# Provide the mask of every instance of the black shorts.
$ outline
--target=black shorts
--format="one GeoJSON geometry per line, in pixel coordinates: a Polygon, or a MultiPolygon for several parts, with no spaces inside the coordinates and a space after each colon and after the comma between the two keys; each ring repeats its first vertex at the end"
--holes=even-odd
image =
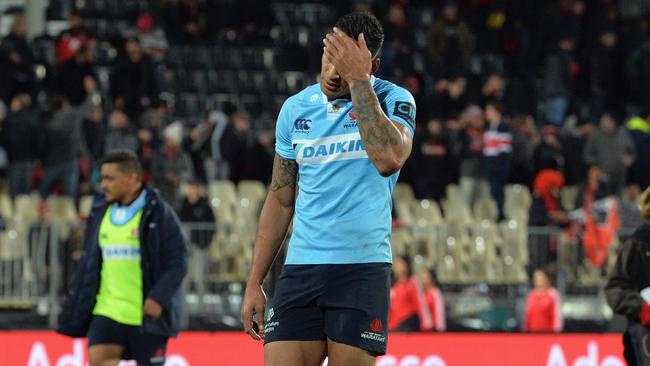
{"type": "Polygon", "coordinates": [[[162,366],[165,362],[165,357],[167,345],[167,337],[143,333],[139,326],[131,326],[122,324],[103,316],[94,316],[90,324],[88,335],[88,346],[107,344],[121,345],[126,349],[122,357],[124,360],[135,360],[140,365],[162,366]]]}
{"type": "Polygon", "coordinates": [[[268,307],[265,334],[265,344],[276,341],[304,341],[329,339],[366,350],[375,355],[384,355],[386,350],[388,314],[390,295],[390,283],[391,265],[387,263],[368,263],[361,264],[286,265],[277,285],[273,299],[268,307]]]}

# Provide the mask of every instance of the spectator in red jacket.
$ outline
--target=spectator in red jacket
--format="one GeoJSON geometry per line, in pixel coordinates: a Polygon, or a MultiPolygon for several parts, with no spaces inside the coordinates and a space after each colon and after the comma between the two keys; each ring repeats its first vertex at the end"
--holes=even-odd
{"type": "Polygon", "coordinates": [[[68,18],[70,27],[59,34],[56,41],[56,52],[57,62],[61,65],[74,58],[78,50],[83,47],[94,48],[96,43],[90,30],[84,23],[84,21],[80,13],[74,11],[69,14],[68,18]]]}
{"type": "Polygon", "coordinates": [[[427,318],[432,320],[429,322],[422,320],[420,323],[420,329],[424,331],[428,331],[432,330],[440,332],[446,331],[446,319],[445,302],[444,297],[438,286],[438,282],[436,274],[433,270],[426,269],[421,272],[421,278],[424,291],[424,296],[426,304],[426,311],[431,315],[427,318]]]}
{"type": "Polygon", "coordinates": [[[420,330],[420,323],[429,324],[432,322],[430,315],[426,307],[423,288],[421,282],[413,275],[411,265],[410,259],[405,256],[395,258],[392,270],[393,270],[394,282],[390,292],[389,330],[396,332],[410,332],[420,330]]]}
{"type": "Polygon", "coordinates": [[[561,332],[563,327],[563,320],[561,310],[561,300],[558,291],[552,287],[549,274],[543,270],[537,269],[534,273],[534,287],[529,293],[527,298],[523,326],[523,330],[529,332],[561,332]]]}

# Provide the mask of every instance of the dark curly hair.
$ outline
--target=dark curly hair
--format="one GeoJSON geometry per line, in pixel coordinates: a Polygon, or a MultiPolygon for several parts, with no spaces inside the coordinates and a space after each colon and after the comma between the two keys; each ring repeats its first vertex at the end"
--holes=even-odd
{"type": "Polygon", "coordinates": [[[336,22],[335,27],[340,29],[354,39],[357,40],[360,33],[363,33],[367,46],[371,53],[373,58],[377,57],[384,41],[384,33],[382,25],[375,16],[368,12],[353,12],[343,16],[336,22]]]}
{"type": "Polygon", "coordinates": [[[116,164],[121,171],[125,173],[135,173],[141,176],[142,172],[142,167],[136,155],[132,152],[128,150],[116,150],[111,152],[102,158],[99,163],[100,167],[106,164],[116,164]]]}

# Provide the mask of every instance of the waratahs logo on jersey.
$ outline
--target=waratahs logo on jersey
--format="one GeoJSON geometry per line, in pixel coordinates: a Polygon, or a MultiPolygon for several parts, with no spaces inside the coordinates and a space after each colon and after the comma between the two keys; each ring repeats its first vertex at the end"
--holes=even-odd
{"type": "Polygon", "coordinates": [[[300,164],[313,164],[326,163],[334,161],[361,159],[367,159],[367,154],[359,133],[352,133],[348,134],[338,135],[306,140],[308,139],[293,140],[293,146],[296,153],[296,161],[300,164]]]}

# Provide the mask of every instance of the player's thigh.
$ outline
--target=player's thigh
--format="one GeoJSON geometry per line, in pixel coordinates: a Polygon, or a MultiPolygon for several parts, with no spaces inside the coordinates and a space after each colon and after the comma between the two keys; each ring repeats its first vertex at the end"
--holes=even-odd
{"type": "Polygon", "coordinates": [[[323,266],[285,266],[284,272],[277,284],[274,295],[267,312],[266,319],[264,344],[268,344],[280,341],[313,341],[324,342],[326,338],[324,330],[324,319],[323,312],[318,305],[319,300],[323,290],[323,278],[326,272],[323,266]]]}
{"type": "Polygon", "coordinates": [[[375,365],[376,356],[364,349],[341,343],[336,342],[328,338],[327,344],[328,360],[328,364],[334,366],[371,366],[375,365]]]}
{"type": "Polygon", "coordinates": [[[124,351],[124,347],[120,345],[112,344],[97,344],[89,347],[88,352],[89,362],[90,366],[117,366],[119,363],[121,358],[124,351]]]}
{"type": "Polygon", "coordinates": [[[331,266],[330,274],[331,278],[327,292],[322,298],[321,303],[324,308],[325,333],[328,339],[364,350],[373,355],[382,355],[386,353],[388,313],[390,298],[390,279],[391,265],[386,263],[369,263],[363,264],[331,266]]]}
{"type": "Polygon", "coordinates": [[[125,335],[124,326],[106,317],[100,316],[94,316],[90,324],[88,334],[88,349],[89,361],[91,366],[115,366],[123,356],[125,349],[125,335]]]}
{"type": "Polygon", "coordinates": [[[322,363],[327,353],[327,343],[324,341],[278,341],[265,344],[264,349],[264,366],[320,366],[322,363]]]}

